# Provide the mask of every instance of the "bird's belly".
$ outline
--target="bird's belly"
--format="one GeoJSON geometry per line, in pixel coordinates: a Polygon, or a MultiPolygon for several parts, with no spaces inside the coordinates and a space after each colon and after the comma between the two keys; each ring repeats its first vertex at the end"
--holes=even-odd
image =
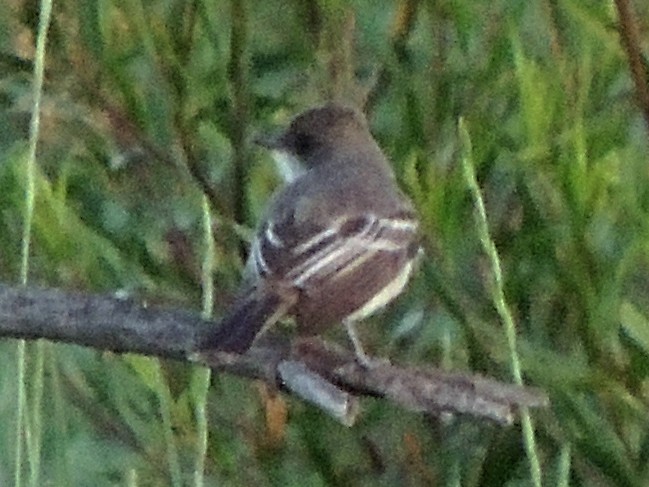
{"type": "Polygon", "coordinates": [[[345,319],[355,321],[363,319],[386,305],[399,295],[407,283],[412,272],[414,259],[406,252],[379,252],[369,259],[361,263],[348,272],[342,272],[337,276],[316,282],[302,290],[292,314],[296,317],[299,333],[305,335],[318,334],[328,327],[340,323],[345,319]]]}

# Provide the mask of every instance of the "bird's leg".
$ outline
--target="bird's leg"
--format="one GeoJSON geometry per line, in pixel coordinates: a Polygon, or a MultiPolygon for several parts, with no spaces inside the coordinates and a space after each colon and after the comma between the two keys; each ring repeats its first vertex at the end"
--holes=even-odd
{"type": "Polygon", "coordinates": [[[373,362],[370,358],[365,352],[356,331],[355,322],[345,320],[344,324],[351,342],[354,348],[356,358],[360,365],[368,368],[372,366],[373,362]]]}

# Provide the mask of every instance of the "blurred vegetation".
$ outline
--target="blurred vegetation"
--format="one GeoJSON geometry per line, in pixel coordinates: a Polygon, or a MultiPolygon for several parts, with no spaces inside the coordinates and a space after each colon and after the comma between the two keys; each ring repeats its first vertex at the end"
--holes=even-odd
{"type": "MultiPolygon", "coordinates": [[[[466,121],[491,229],[504,269],[506,299],[517,321],[520,359],[526,383],[545,388],[552,400],[551,409],[533,414],[544,485],[649,485],[649,141],[617,22],[616,2],[549,0],[476,2],[469,0],[335,1],[63,0],[55,2],[48,40],[29,283],[91,292],[124,290],[151,303],[201,310],[201,268],[204,257],[202,197],[208,195],[214,221],[215,315],[226,306],[239,281],[248,235],[278,181],[267,155],[250,145],[251,135],[283,124],[303,108],[334,98],[365,104],[374,134],[393,162],[403,188],[413,197],[422,217],[427,256],[407,295],[382,315],[361,326],[367,348],[394,361],[437,365],[512,381],[504,331],[489,297],[491,280],[476,230],[472,202],[459,162],[458,117],[466,121]]],[[[502,428],[461,418],[443,420],[406,413],[380,401],[364,400],[364,416],[349,430],[313,408],[238,378],[215,376],[207,399],[208,431],[205,485],[531,485],[520,427],[502,428]]],[[[22,463],[35,485],[79,486],[192,484],[200,435],[195,415],[196,373],[191,367],[142,357],[118,356],[72,346],[45,344],[42,389],[27,381],[28,430],[42,425],[22,463]]],[[[25,196],[25,162],[32,94],[31,77],[39,7],[36,1],[0,0],[0,257],[0,280],[18,283],[25,196]]],[[[16,342],[7,339],[0,347],[0,486],[13,483],[16,436],[16,342]]],[[[649,4],[631,2],[644,53],[649,52],[649,4]]],[[[38,382],[38,352],[28,343],[28,376],[38,382]]]]}

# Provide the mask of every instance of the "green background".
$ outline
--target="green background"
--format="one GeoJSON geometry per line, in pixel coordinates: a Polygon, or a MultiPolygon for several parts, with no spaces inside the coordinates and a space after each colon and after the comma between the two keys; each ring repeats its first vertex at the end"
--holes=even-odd
{"type": "MultiPolygon", "coordinates": [[[[299,111],[332,98],[365,104],[373,133],[393,163],[401,186],[414,200],[422,219],[426,257],[408,292],[391,308],[360,327],[367,349],[400,363],[433,365],[513,381],[505,333],[491,298],[491,273],[477,233],[473,202],[462,172],[458,119],[465,119],[492,235],[503,265],[506,299],[517,325],[518,347],[525,382],[548,391],[552,407],[532,413],[543,485],[649,485],[649,131],[638,104],[627,58],[618,30],[617,2],[573,0],[301,1],[62,0],[54,2],[47,51],[28,283],[93,292],[125,291],[150,303],[201,311],[204,260],[203,194],[209,195],[214,225],[214,314],[220,315],[239,283],[247,237],[278,181],[268,155],[250,144],[250,136],[287,123],[299,111]]],[[[214,376],[206,404],[209,429],[205,467],[205,485],[463,485],[470,486],[533,485],[520,426],[502,427],[466,418],[442,420],[404,411],[384,401],[364,399],[358,424],[348,429],[318,410],[289,397],[283,403],[258,384],[234,377],[214,376]]],[[[34,485],[194,485],[203,372],[186,365],[49,343],[28,343],[26,364],[28,447],[23,453],[23,483],[34,485]]],[[[34,47],[40,7],[35,1],[0,0],[0,280],[19,284],[34,47]]],[[[0,342],[0,485],[12,485],[16,463],[17,341],[0,342]]],[[[643,51],[649,52],[649,3],[632,2],[643,51]]],[[[347,345],[343,332],[326,337],[347,345]]]]}

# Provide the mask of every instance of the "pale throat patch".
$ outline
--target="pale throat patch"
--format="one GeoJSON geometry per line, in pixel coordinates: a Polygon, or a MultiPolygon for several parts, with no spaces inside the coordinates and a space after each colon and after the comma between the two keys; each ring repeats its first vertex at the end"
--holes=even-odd
{"type": "Polygon", "coordinates": [[[285,183],[289,184],[306,172],[302,164],[297,158],[286,152],[278,150],[272,150],[271,154],[276,164],[279,173],[285,183]]]}

